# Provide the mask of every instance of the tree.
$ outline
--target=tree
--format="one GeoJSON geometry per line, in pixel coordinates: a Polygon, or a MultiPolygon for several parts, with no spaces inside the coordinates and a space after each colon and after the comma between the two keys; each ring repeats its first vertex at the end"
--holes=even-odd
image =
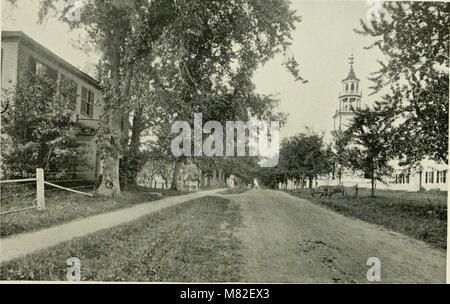
{"type": "MultiPolygon", "coordinates": [[[[193,123],[193,112],[202,113],[205,120],[215,120],[223,123],[227,120],[248,120],[251,114],[257,117],[270,113],[273,106],[270,98],[263,98],[254,93],[253,74],[257,67],[271,58],[277,53],[282,52],[286,53],[289,43],[291,30],[299,19],[289,8],[288,1],[266,1],[261,3],[242,1],[180,1],[178,18],[172,23],[162,45],[160,66],[164,74],[170,74],[170,71],[179,71],[176,75],[162,82],[155,88],[168,97],[166,116],[170,122],[181,120],[193,123]]],[[[223,184],[223,162],[216,161],[200,167],[207,169],[214,181],[218,177],[219,184],[223,184]]],[[[287,58],[286,67],[300,80],[295,59],[287,58]]],[[[175,170],[171,188],[176,189],[180,170],[175,170]]],[[[177,169],[187,160],[182,156],[175,159],[177,169]]],[[[163,132],[158,132],[161,136],[168,137],[167,129],[163,132]]]]}
{"type": "Polygon", "coordinates": [[[349,150],[349,162],[353,169],[363,171],[365,175],[370,177],[371,181],[371,196],[375,197],[375,181],[379,181],[383,182],[383,177],[390,174],[393,168],[388,164],[392,157],[392,144],[393,123],[395,116],[385,110],[382,104],[377,102],[373,108],[355,109],[355,115],[352,123],[347,132],[352,135],[347,149],[349,150]]]}
{"type": "Polygon", "coordinates": [[[157,166],[154,162],[148,161],[141,169],[139,172],[139,176],[138,177],[143,183],[145,187],[150,187],[151,189],[154,185],[156,188],[156,184],[154,184],[155,180],[155,175],[157,174],[156,170],[157,166]]]}
{"type": "Polygon", "coordinates": [[[158,40],[166,27],[174,18],[175,2],[162,0],[150,1],[145,0],[127,1],[108,0],[104,1],[98,0],[82,2],[80,9],[80,20],[72,20],[67,13],[74,8],[74,4],[69,4],[64,0],[41,0],[39,16],[42,22],[53,10],[60,20],[69,24],[70,28],[83,28],[86,32],[87,43],[102,54],[102,61],[100,65],[101,84],[103,88],[103,94],[101,104],[103,110],[100,121],[97,141],[103,155],[103,170],[102,181],[97,191],[100,194],[112,197],[117,197],[121,195],[119,180],[119,159],[128,141],[128,116],[131,111],[131,105],[129,95],[131,84],[137,63],[143,57],[151,53],[153,43],[158,40]],[[125,131],[120,130],[123,122],[125,131]]]}
{"type": "MultiPolygon", "coordinates": [[[[181,119],[183,113],[199,111],[215,100],[208,94],[221,84],[226,85],[227,79],[242,80],[250,90],[251,77],[258,65],[265,62],[281,51],[286,54],[291,39],[290,33],[294,28],[294,23],[300,20],[289,7],[289,1],[204,1],[194,0],[174,1],[158,0],[154,1],[140,0],[135,1],[99,0],[84,2],[80,10],[80,21],[70,21],[66,14],[73,7],[59,4],[66,4],[64,0],[42,0],[39,16],[43,19],[53,11],[73,28],[82,28],[86,31],[89,44],[102,53],[101,74],[101,83],[104,89],[102,100],[103,115],[101,119],[98,137],[98,143],[103,152],[103,174],[98,193],[108,196],[120,196],[119,171],[119,160],[128,141],[127,135],[128,121],[125,120],[125,132],[121,132],[119,124],[133,111],[133,104],[130,100],[130,88],[139,60],[152,54],[159,40],[161,44],[167,46],[169,57],[175,60],[167,60],[177,71],[177,86],[173,88],[182,97],[172,104],[173,112],[181,119]],[[229,72],[237,77],[228,77],[229,72]]],[[[299,81],[298,65],[292,57],[286,56],[285,66],[299,81]]],[[[245,90],[239,94],[247,94],[245,90]]]]}
{"type": "Polygon", "coordinates": [[[143,144],[142,139],[143,135],[148,135],[152,129],[163,121],[165,114],[166,101],[167,95],[161,94],[160,79],[169,75],[162,75],[157,63],[151,58],[147,58],[138,64],[131,83],[130,94],[130,102],[132,106],[131,133],[130,139],[124,150],[123,156],[120,162],[120,173],[121,185],[129,185],[136,186],[138,173],[148,162],[151,157],[151,154],[147,147],[143,144]]]}
{"type": "Polygon", "coordinates": [[[446,163],[448,162],[448,137],[449,97],[448,93],[449,81],[449,28],[450,4],[445,2],[387,2],[383,3],[383,12],[379,21],[373,21],[368,24],[361,20],[362,30],[356,30],[357,33],[373,37],[376,41],[367,48],[378,47],[387,58],[387,62],[380,61],[381,68],[369,78],[373,81],[372,94],[378,93],[385,88],[391,91],[384,96],[380,105],[386,109],[395,113],[397,125],[393,130],[392,139],[396,144],[393,151],[399,158],[405,158],[405,164],[412,165],[425,157],[446,163]]]}
{"type": "Polygon", "coordinates": [[[278,185],[278,183],[287,184],[288,180],[293,180],[303,187],[306,179],[309,180],[309,186],[312,187],[312,180],[321,175],[327,174],[332,171],[331,156],[331,151],[329,147],[324,144],[323,135],[321,135],[308,130],[304,133],[299,133],[291,137],[285,138],[281,144],[279,164],[275,168],[271,169],[266,168],[262,169],[262,180],[265,185],[273,187],[278,185]]]}
{"type": "Polygon", "coordinates": [[[173,176],[174,167],[174,163],[167,162],[159,160],[154,160],[154,164],[156,172],[163,178],[165,186],[165,189],[168,189],[168,185],[170,177],[173,176]]]}
{"type": "Polygon", "coordinates": [[[6,176],[17,178],[33,174],[37,168],[43,168],[47,171],[62,173],[73,171],[73,165],[80,162],[76,133],[78,129],[72,119],[72,114],[75,106],[76,92],[69,82],[63,79],[58,84],[52,79],[46,75],[28,73],[21,78],[13,89],[3,91],[4,99],[9,106],[2,115],[1,134],[9,138],[9,148],[2,140],[2,170],[6,176]]]}
{"type": "Polygon", "coordinates": [[[350,158],[349,152],[347,148],[350,138],[350,134],[345,131],[338,130],[332,132],[333,138],[333,144],[331,153],[330,158],[333,168],[333,174],[337,173],[339,181],[341,184],[343,173],[343,168],[348,167],[349,165],[349,156],[350,158]]]}
{"type": "Polygon", "coordinates": [[[307,178],[309,181],[309,186],[312,187],[312,181],[320,175],[327,174],[331,171],[330,159],[326,157],[328,154],[328,150],[323,141],[323,136],[312,132],[302,133],[294,136],[290,139],[292,147],[291,148],[291,158],[290,164],[297,173],[297,177],[307,178]]]}

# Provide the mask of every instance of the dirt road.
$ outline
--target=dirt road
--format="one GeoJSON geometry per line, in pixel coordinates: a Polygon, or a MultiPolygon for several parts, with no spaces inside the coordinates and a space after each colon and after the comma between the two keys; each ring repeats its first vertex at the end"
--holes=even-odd
{"type": "Polygon", "coordinates": [[[402,282],[426,283],[431,282],[445,282],[446,259],[444,251],[432,248],[423,242],[395,232],[388,231],[382,227],[346,217],[301,199],[295,198],[283,192],[267,190],[252,190],[239,195],[226,196],[240,206],[244,222],[235,234],[244,243],[243,254],[245,265],[243,282],[303,282],[344,283],[353,282],[368,283],[367,274],[370,267],[365,264],[370,257],[377,257],[381,263],[381,283],[402,282]]]}

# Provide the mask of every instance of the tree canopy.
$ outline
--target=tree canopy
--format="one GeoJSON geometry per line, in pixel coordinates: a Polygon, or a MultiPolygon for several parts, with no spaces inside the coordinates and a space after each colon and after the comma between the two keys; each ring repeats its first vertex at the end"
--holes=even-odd
{"type": "Polygon", "coordinates": [[[389,93],[384,95],[380,104],[385,110],[394,114],[396,118],[391,141],[395,144],[393,152],[407,164],[413,164],[421,160],[425,157],[446,163],[448,159],[448,137],[449,97],[448,93],[449,67],[449,28],[450,4],[445,2],[383,2],[383,9],[380,16],[380,20],[367,23],[361,20],[361,29],[355,32],[372,37],[375,41],[368,48],[376,47],[387,57],[386,61],[380,61],[380,69],[372,74],[370,78],[373,83],[372,89],[374,94],[379,92],[383,89],[388,89],[389,93]]]}

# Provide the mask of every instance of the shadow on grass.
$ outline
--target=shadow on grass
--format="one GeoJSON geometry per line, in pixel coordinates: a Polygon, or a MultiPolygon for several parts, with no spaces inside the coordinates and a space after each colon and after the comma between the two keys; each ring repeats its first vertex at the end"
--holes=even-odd
{"type": "Polygon", "coordinates": [[[247,192],[250,189],[244,188],[229,188],[224,191],[219,192],[220,194],[227,195],[239,194],[247,192]]]}
{"type": "Polygon", "coordinates": [[[447,249],[447,197],[445,193],[422,193],[399,191],[383,191],[377,190],[376,197],[370,197],[369,193],[359,191],[359,196],[351,195],[352,191],[345,191],[350,194],[343,197],[337,194],[330,198],[326,197],[312,197],[309,190],[287,190],[286,192],[294,196],[306,199],[314,203],[328,208],[344,215],[382,226],[389,229],[393,230],[424,241],[434,247],[447,249]]]}
{"type": "MultiPolygon", "coordinates": [[[[50,227],[75,220],[132,206],[142,203],[158,200],[166,196],[182,195],[189,192],[170,190],[163,192],[159,189],[151,189],[142,187],[132,188],[124,188],[120,199],[112,199],[96,195],[93,190],[83,190],[86,192],[95,194],[93,197],[86,196],[57,189],[46,190],[45,195],[45,210],[41,211],[34,209],[13,213],[6,214],[0,216],[0,223],[1,227],[0,234],[1,237],[6,237],[21,233],[35,231],[50,227]],[[163,193],[162,197],[155,193],[163,193]]],[[[17,199],[9,201],[2,201],[1,207],[1,211],[6,211],[12,209],[19,209],[30,205],[29,200],[23,200],[17,195],[17,199]]]]}
{"type": "Polygon", "coordinates": [[[238,207],[226,199],[214,197],[205,197],[161,210],[138,220],[67,242],[51,248],[13,260],[0,266],[0,275],[2,280],[66,280],[67,269],[66,260],[71,257],[78,257],[81,262],[81,280],[86,281],[139,281],[202,282],[233,282],[241,279],[242,259],[240,252],[242,245],[233,234],[233,230],[240,225],[242,220],[238,207]]]}

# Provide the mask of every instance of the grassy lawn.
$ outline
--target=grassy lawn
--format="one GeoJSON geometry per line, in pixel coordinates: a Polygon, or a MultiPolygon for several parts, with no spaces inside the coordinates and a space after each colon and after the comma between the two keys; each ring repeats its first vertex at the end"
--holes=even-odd
{"type": "MultiPolygon", "coordinates": [[[[151,193],[162,192],[165,196],[178,195],[188,193],[179,191],[155,189],[150,189],[139,187],[136,189],[123,189],[123,196],[120,200],[106,199],[108,198],[98,196],[90,197],[65,191],[53,190],[46,191],[46,208],[43,212],[36,209],[32,209],[14,213],[5,214],[0,216],[0,236],[5,237],[20,233],[35,231],[78,219],[123,208],[150,201],[161,199],[161,197],[151,193]]],[[[2,212],[10,210],[24,208],[29,206],[32,199],[36,197],[34,193],[29,194],[30,198],[20,197],[19,192],[12,200],[10,196],[2,195],[1,210],[2,212]]],[[[87,192],[94,192],[92,191],[81,190],[87,192]]]]}
{"type": "Polygon", "coordinates": [[[220,194],[227,195],[236,194],[240,194],[248,191],[250,189],[244,188],[229,188],[224,191],[221,191],[220,194]]]}
{"type": "Polygon", "coordinates": [[[224,282],[239,281],[242,262],[238,251],[242,245],[232,234],[233,229],[241,223],[238,207],[227,200],[214,197],[205,197],[161,210],[153,214],[127,224],[95,233],[88,236],[63,243],[55,247],[37,252],[0,265],[0,280],[66,280],[67,269],[66,260],[71,257],[78,257],[81,262],[81,280],[86,281],[160,281],[183,282],[187,281],[204,282],[224,282]]]}
{"type": "Polygon", "coordinates": [[[331,209],[344,215],[360,219],[364,221],[380,225],[392,230],[403,233],[412,237],[422,240],[435,247],[442,248],[447,248],[447,192],[424,192],[418,193],[414,192],[398,191],[378,190],[375,192],[376,198],[370,198],[370,189],[359,189],[358,197],[354,195],[354,189],[349,188],[345,190],[347,194],[345,198],[339,194],[335,194],[331,198],[319,197],[312,198],[309,190],[287,190],[292,195],[310,200],[312,202],[331,209]]]}

